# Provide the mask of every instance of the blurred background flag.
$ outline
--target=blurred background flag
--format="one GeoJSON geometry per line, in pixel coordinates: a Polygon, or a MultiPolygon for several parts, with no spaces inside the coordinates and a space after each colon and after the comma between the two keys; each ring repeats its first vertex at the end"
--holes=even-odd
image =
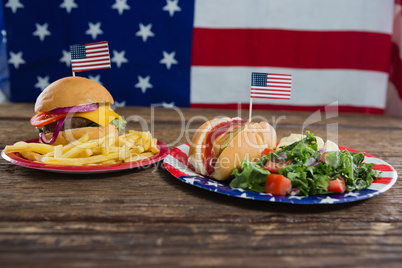
{"type": "Polygon", "coordinates": [[[103,42],[91,43],[83,45],[81,44],[71,45],[70,48],[72,69],[73,73],[76,72],[111,68],[110,58],[109,51],[108,43],[104,40],[103,42]]]}
{"type": "Polygon", "coordinates": [[[123,0],[94,1],[62,0],[43,0],[39,6],[36,1],[20,0],[3,0],[0,15],[1,38],[0,55],[0,88],[5,100],[17,102],[33,102],[44,87],[56,79],[71,75],[71,58],[69,45],[96,43],[107,39],[110,49],[110,64],[113,68],[106,70],[91,70],[80,74],[101,83],[111,91],[118,105],[131,105],[146,106],[158,104],[168,107],[177,106],[182,107],[236,109],[239,104],[245,109],[249,107],[250,73],[291,73],[294,81],[291,100],[255,98],[254,109],[276,109],[314,111],[334,102],[339,103],[339,112],[386,113],[402,115],[401,24],[401,0],[339,0],[335,1],[307,0],[164,0],[143,1],[123,0]]]}

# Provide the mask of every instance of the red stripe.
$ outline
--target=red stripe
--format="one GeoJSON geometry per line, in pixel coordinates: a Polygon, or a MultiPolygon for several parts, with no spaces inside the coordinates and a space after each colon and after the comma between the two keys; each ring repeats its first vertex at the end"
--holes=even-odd
{"type": "Polygon", "coordinates": [[[103,44],[107,44],[107,41],[100,41],[102,42],[97,42],[85,44],[86,46],[93,45],[103,44]]]}
{"type": "Polygon", "coordinates": [[[268,91],[279,92],[286,93],[286,92],[290,93],[292,91],[290,90],[279,90],[264,88],[253,88],[255,87],[251,88],[251,91],[268,91]]]}
{"type": "Polygon", "coordinates": [[[111,59],[107,57],[103,58],[100,58],[100,59],[97,57],[89,57],[89,58],[72,60],[72,62],[77,63],[82,62],[80,63],[85,62],[92,62],[103,61],[107,61],[111,59]]]}
{"type": "Polygon", "coordinates": [[[397,44],[393,43],[392,46],[390,69],[390,74],[389,79],[394,85],[398,93],[400,99],[402,99],[402,61],[400,58],[400,49],[397,44]]]}
{"type": "Polygon", "coordinates": [[[111,67],[110,64],[109,66],[103,67],[95,67],[83,69],[74,69],[73,67],[72,71],[75,72],[79,72],[92,70],[97,69],[107,69],[111,67]]]}
{"type": "MultiPolygon", "coordinates": [[[[89,55],[99,53],[103,53],[104,55],[108,55],[109,53],[108,49],[104,50],[101,50],[95,51],[95,47],[94,49],[88,50],[86,50],[86,55],[89,55]]],[[[97,47],[96,49],[98,49],[97,47]]]]}
{"type": "Polygon", "coordinates": [[[272,93],[258,94],[256,95],[255,93],[251,93],[250,97],[251,96],[253,98],[267,98],[284,99],[290,99],[290,94],[276,94],[272,93]],[[275,97],[277,96],[278,98],[275,97]]]}
{"type": "Polygon", "coordinates": [[[388,185],[393,179],[394,178],[388,177],[381,177],[372,181],[374,182],[372,183],[376,183],[388,185]]]}
{"type": "Polygon", "coordinates": [[[292,83],[291,82],[287,82],[273,81],[267,81],[267,84],[279,84],[292,85],[292,83]]]}
{"type": "Polygon", "coordinates": [[[252,91],[251,94],[253,97],[255,94],[255,97],[259,97],[258,95],[276,96],[289,96],[290,98],[290,94],[288,93],[286,94],[285,92],[284,94],[272,92],[256,92],[252,91]]]}
{"type": "Polygon", "coordinates": [[[373,168],[373,170],[386,171],[393,172],[394,170],[391,166],[387,165],[383,165],[377,164],[379,165],[375,165],[373,168]]]}
{"type": "Polygon", "coordinates": [[[291,68],[336,68],[370,70],[388,73],[389,69],[389,57],[391,49],[391,36],[387,34],[368,32],[344,31],[331,31],[327,32],[317,31],[297,31],[266,29],[216,29],[194,28],[192,62],[192,66],[271,66],[291,68]]]}
{"type": "Polygon", "coordinates": [[[195,170],[193,166],[188,162],[188,158],[187,154],[186,154],[180,150],[176,148],[177,149],[173,149],[170,154],[176,159],[193,171],[195,170]]]}
{"type": "Polygon", "coordinates": [[[287,86],[277,85],[270,83],[266,85],[268,86],[266,87],[270,87],[285,88],[291,88],[291,86],[287,86]]]}
{"type": "Polygon", "coordinates": [[[291,84],[292,79],[288,79],[276,78],[270,77],[272,78],[267,78],[267,83],[271,81],[273,82],[282,83],[289,83],[291,84]],[[281,81],[275,81],[277,80],[283,80],[281,81]],[[282,82],[283,81],[285,82],[282,82]]]}
{"type": "Polygon", "coordinates": [[[92,66],[97,67],[95,66],[100,66],[108,64],[110,65],[110,63],[98,63],[100,64],[93,63],[81,62],[80,61],[81,65],[74,65],[76,64],[72,65],[75,67],[73,68],[87,67],[92,66]],[[86,64],[81,64],[83,63],[88,63],[86,64]]]}
{"type": "Polygon", "coordinates": [[[285,74],[271,73],[267,73],[268,76],[285,76],[290,77],[290,78],[286,78],[286,77],[280,79],[287,79],[291,80],[291,78],[292,75],[290,74],[285,74]]]}
{"type": "MultiPolygon", "coordinates": [[[[284,100],[288,100],[290,99],[290,95],[288,98],[283,98],[282,96],[282,98],[270,96],[265,97],[263,96],[257,96],[251,95],[252,98],[256,98],[267,99],[277,99],[284,100]]],[[[278,95],[280,94],[275,94],[277,95],[278,95]]],[[[274,94],[270,94],[273,95],[274,95],[274,94]]]]}
{"type": "Polygon", "coordinates": [[[188,176],[189,175],[177,169],[171,165],[167,163],[164,163],[164,164],[166,168],[173,176],[178,177],[184,176],[188,176]]]}
{"type": "Polygon", "coordinates": [[[93,63],[105,61],[111,61],[108,58],[104,59],[92,59],[90,58],[88,59],[72,60],[73,65],[74,64],[85,63],[93,63]]]}
{"type": "MultiPolygon", "coordinates": [[[[326,105],[303,106],[299,105],[288,105],[266,104],[253,104],[253,109],[255,110],[259,109],[260,110],[272,110],[295,111],[314,112],[318,110],[323,110],[321,111],[325,112],[326,105]]],[[[210,103],[191,103],[190,106],[192,108],[198,108],[205,109],[209,108],[216,109],[229,109],[233,110],[240,109],[249,109],[249,103],[226,103],[224,104],[220,103],[216,104],[210,103]]],[[[338,112],[345,113],[359,113],[380,114],[384,114],[384,109],[382,109],[371,107],[341,106],[338,106],[338,112]]]]}

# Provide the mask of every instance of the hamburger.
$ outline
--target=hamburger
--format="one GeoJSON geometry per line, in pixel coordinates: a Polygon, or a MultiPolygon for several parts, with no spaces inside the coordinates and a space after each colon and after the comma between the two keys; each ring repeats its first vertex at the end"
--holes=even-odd
{"type": "Polygon", "coordinates": [[[123,131],[125,126],[125,120],[119,115],[112,110],[111,106],[114,102],[113,98],[107,89],[100,84],[87,78],[74,76],[62,78],[48,85],[41,93],[36,100],[34,109],[36,114],[30,120],[31,124],[39,130],[39,138],[42,143],[57,145],[60,144],[66,144],[78,139],[88,132],[89,139],[95,139],[100,138],[111,133],[118,135],[119,131],[123,131]]]}
{"type": "Polygon", "coordinates": [[[197,173],[213,178],[220,181],[229,179],[234,169],[239,168],[244,157],[251,161],[257,161],[261,156],[265,148],[275,148],[277,141],[276,131],[269,123],[265,122],[255,123],[246,121],[239,118],[234,118],[224,117],[222,118],[216,118],[205,123],[198,128],[193,137],[190,146],[188,158],[189,163],[192,165],[197,173]]]}

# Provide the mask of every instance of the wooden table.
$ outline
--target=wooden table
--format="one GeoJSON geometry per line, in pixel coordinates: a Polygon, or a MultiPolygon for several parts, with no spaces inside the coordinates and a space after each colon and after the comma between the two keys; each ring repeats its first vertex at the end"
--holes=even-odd
{"type": "MultiPolygon", "coordinates": [[[[366,200],[349,203],[321,205],[297,205],[250,200],[221,195],[183,183],[164,170],[162,162],[146,169],[135,169],[115,173],[79,175],[59,174],[29,169],[14,165],[0,159],[0,267],[115,267],[136,265],[140,267],[269,267],[401,267],[402,259],[402,187],[399,180],[388,192],[366,200]]],[[[321,137],[335,136],[337,128],[338,144],[367,152],[386,161],[402,175],[402,119],[395,117],[353,114],[305,113],[255,110],[252,115],[264,117],[271,123],[275,123],[279,137],[308,130],[321,137]],[[302,127],[310,122],[306,129],[302,127]]],[[[143,120],[157,138],[168,145],[171,149],[188,141],[191,131],[200,126],[205,118],[211,119],[220,115],[248,117],[248,111],[207,110],[195,109],[170,109],[142,107],[124,107],[116,110],[126,118],[143,120]],[[187,128],[187,134],[181,131],[183,126],[187,128]]],[[[36,131],[28,122],[33,113],[33,104],[0,104],[0,149],[17,141],[38,137],[36,131]]],[[[140,124],[131,122],[128,128],[139,128],[140,124]]]]}

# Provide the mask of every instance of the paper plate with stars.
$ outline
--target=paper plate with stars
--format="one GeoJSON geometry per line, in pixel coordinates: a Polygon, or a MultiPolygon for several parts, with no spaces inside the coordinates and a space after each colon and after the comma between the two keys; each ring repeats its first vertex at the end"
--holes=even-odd
{"type": "MultiPolygon", "coordinates": [[[[307,197],[303,196],[281,196],[264,193],[258,193],[251,191],[232,187],[227,184],[209,178],[196,173],[191,165],[188,161],[189,143],[174,148],[164,160],[164,165],[171,174],[180,180],[186,183],[203,189],[230,196],[241,198],[265,201],[298,204],[332,204],[352,202],[370,198],[380,194],[391,188],[395,183],[397,179],[397,173],[395,169],[386,162],[378,158],[364,152],[366,163],[375,163],[374,169],[382,172],[382,177],[375,180],[369,188],[363,190],[348,192],[340,194],[311,196],[307,197]]],[[[344,147],[339,146],[341,150],[346,149],[352,152],[359,152],[359,151],[344,147]]]]}

